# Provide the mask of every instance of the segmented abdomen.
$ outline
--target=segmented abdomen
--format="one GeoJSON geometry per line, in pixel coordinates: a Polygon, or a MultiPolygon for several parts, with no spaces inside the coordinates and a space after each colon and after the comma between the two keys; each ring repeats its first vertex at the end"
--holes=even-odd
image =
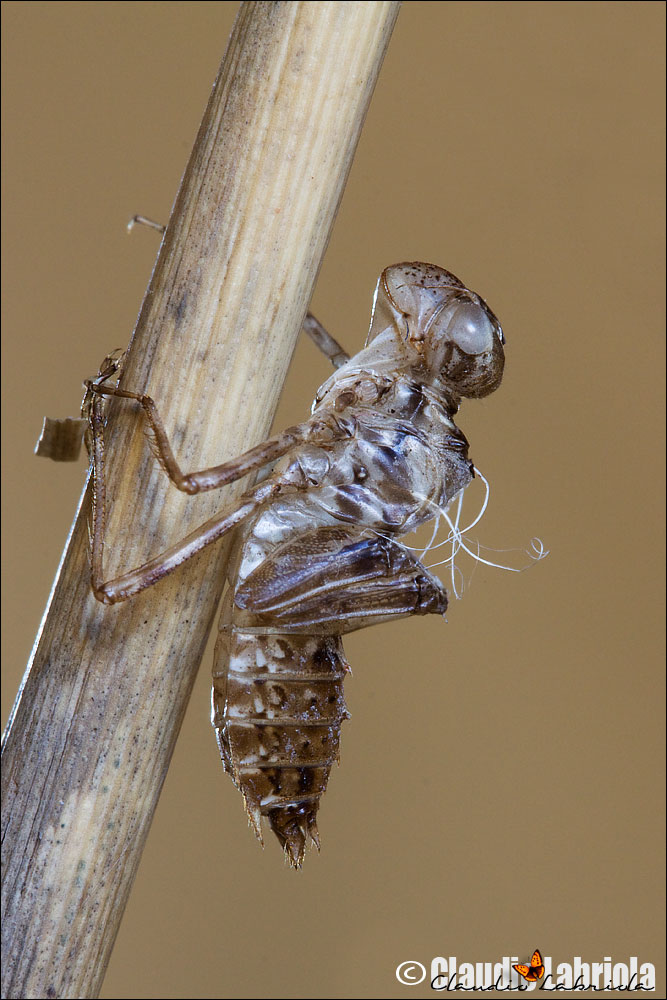
{"type": "Polygon", "coordinates": [[[213,677],[213,721],[224,766],[243,795],[248,817],[261,841],[261,817],[265,815],[294,867],[301,866],[308,837],[319,847],[316,818],[320,798],[325,790],[332,764],[339,759],[340,723],[348,717],[343,694],[343,681],[347,667],[340,637],[248,632],[227,623],[221,624],[213,677]]]}
{"type": "MultiPolygon", "coordinates": [[[[405,532],[431,517],[446,490],[463,488],[472,476],[464,448],[456,448],[446,477],[430,453],[438,438],[427,398],[412,389],[408,406],[425,411],[430,432],[409,433],[390,405],[390,416],[355,410],[347,439],[322,448],[303,447],[284,459],[296,482],[303,476],[311,483],[307,496],[297,491],[276,498],[239,530],[228,576],[230,584],[222,614],[214,671],[213,718],[224,766],[242,793],[250,820],[261,841],[261,818],[265,816],[295,868],[301,865],[308,837],[318,844],[316,814],[333,762],[338,760],[341,721],[347,716],[343,695],[343,678],[347,667],[340,636],[350,631],[404,615],[444,614],[448,602],[444,587],[394,535],[405,532]]],[[[449,442],[457,430],[441,407],[438,428],[449,442]]]]}

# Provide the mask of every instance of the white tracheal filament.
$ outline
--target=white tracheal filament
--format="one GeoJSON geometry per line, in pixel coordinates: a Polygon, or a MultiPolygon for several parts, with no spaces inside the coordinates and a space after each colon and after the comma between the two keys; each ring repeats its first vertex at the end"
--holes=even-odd
{"type": "Polygon", "coordinates": [[[528,547],[522,550],[516,549],[493,550],[470,539],[467,534],[479,523],[487,508],[490,495],[490,486],[488,481],[476,466],[475,473],[485,484],[485,495],[481,508],[475,518],[463,528],[460,525],[465,489],[461,490],[444,508],[437,507],[432,501],[428,501],[437,511],[434,528],[430,540],[424,548],[417,546],[405,546],[414,551],[419,551],[422,563],[428,553],[447,545],[451,545],[451,552],[448,558],[426,566],[430,570],[440,566],[450,565],[452,591],[457,599],[461,599],[464,589],[464,575],[456,563],[457,554],[462,550],[478,563],[513,572],[521,572],[547,556],[548,552],[539,538],[532,538],[528,547]],[[515,552],[522,552],[529,557],[529,562],[522,566],[510,566],[501,564],[482,557],[481,552],[484,548],[486,551],[515,552]],[[447,522],[449,530],[447,537],[434,545],[439,531],[441,518],[447,522]],[[455,503],[456,507],[453,519],[450,512],[455,503]],[[470,546],[475,545],[476,551],[470,546]]]}

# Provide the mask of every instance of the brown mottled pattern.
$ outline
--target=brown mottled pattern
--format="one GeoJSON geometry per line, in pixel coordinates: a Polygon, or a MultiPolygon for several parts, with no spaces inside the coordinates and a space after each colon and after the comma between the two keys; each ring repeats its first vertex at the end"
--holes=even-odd
{"type": "Polygon", "coordinates": [[[299,635],[258,635],[233,629],[222,629],[220,644],[224,645],[228,660],[227,672],[214,677],[213,698],[213,718],[224,766],[243,795],[250,821],[261,840],[261,815],[266,816],[295,866],[301,863],[308,836],[318,844],[316,817],[319,801],[326,787],[331,765],[338,760],[341,721],[348,717],[343,694],[343,682],[346,666],[340,638],[299,635]]]}

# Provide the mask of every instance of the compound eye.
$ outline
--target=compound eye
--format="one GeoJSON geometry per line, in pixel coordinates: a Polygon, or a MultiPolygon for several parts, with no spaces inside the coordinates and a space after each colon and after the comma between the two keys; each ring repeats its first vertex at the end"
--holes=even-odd
{"type": "Polygon", "coordinates": [[[464,352],[469,355],[478,355],[493,351],[496,332],[493,324],[482,307],[472,302],[463,302],[455,308],[450,321],[448,333],[451,340],[464,352]]]}

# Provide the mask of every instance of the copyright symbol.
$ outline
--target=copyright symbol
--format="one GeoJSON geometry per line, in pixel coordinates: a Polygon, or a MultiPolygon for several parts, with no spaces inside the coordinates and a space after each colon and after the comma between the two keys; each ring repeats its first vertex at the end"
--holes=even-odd
{"type": "Polygon", "coordinates": [[[406,985],[416,985],[422,982],[426,976],[426,969],[421,963],[414,961],[407,961],[399,964],[396,970],[396,977],[401,984],[406,985]]]}

